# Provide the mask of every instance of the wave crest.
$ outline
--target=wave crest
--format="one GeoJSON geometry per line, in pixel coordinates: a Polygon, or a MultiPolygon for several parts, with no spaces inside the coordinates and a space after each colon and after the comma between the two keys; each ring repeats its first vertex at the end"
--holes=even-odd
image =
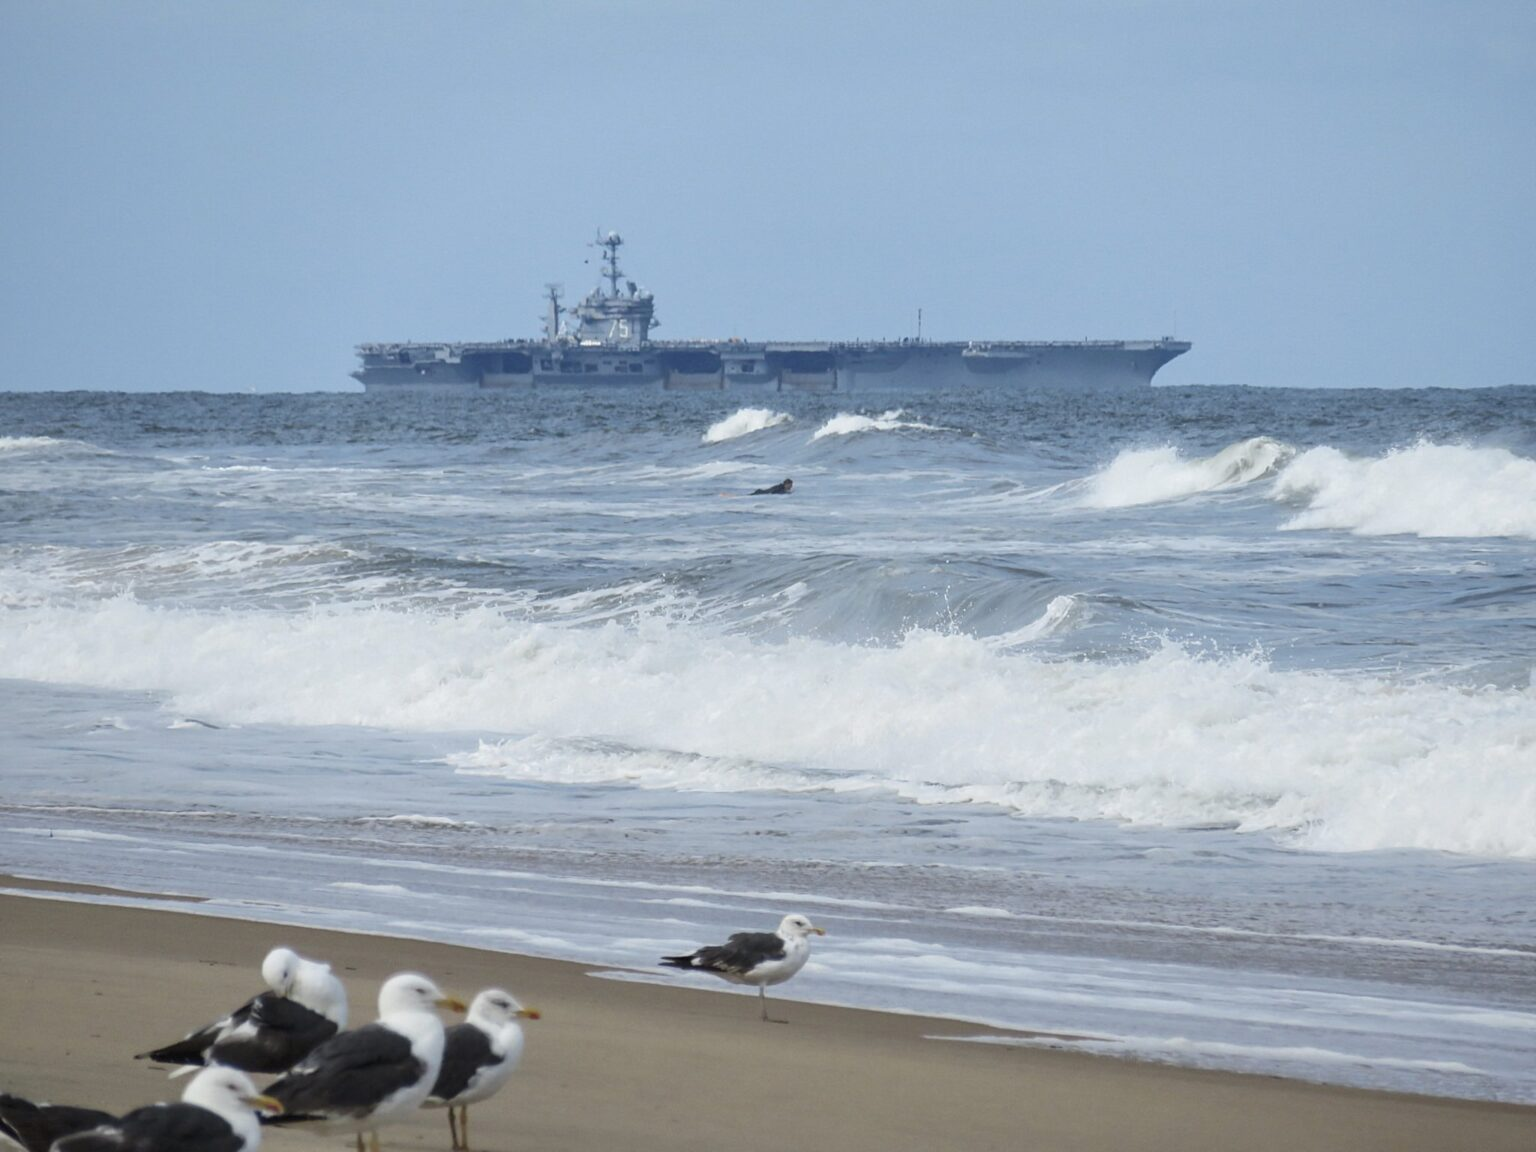
{"type": "Polygon", "coordinates": [[[826,421],[811,437],[812,442],[830,436],[841,436],[873,431],[890,431],[902,429],[940,431],[936,426],[901,419],[905,414],[903,409],[893,409],[874,417],[855,413],[840,413],[826,421]]]}
{"type": "Polygon", "coordinates": [[[1186,460],[1176,447],[1122,451],[1107,467],[1089,479],[1083,504],[1092,508],[1111,509],[1174,501],[1207,492],[1241,486],[1271,475],[1295,454],[1293,447],[1262,435],[1233,444],[1210,456],[1186,460]]]}
{"type": "Polygon", "coordinates": [[[1393,451],[1375,459],[1354,459],[1331,447],[1317,447],[1299,455],[1279,476],[1272,497],[1306,506],[1280,527],[1291,530],[1338,529],[1365,536],[1403,534],[1425,537],[1536,537],[1536,462],[1501,448],[1438,445],[1422,441],[1409,448],[1393,451]]]}
{"type": "Polygon", "coordinates": [[[763,408],[743,408],[730,416],[715,423],[703,434],[701,443],[708,444],[724,442],[772,427],[792,422],[793,418],[790,414],[763,408]]]}
{"type": "Polygon", "coordinates": [[[45,436],[0,436],[0,454],[21,454],[57,451],[78,452],[82,450],[95,452],[100,450],[83,441],[45,436]]]}
{"type": "Polygon", "coordinates": [[[1039,617],[1019,629],[987,638],[986,643],[993,648],[1006,648],[1028,644],[1047,638],[1074,627],[1081,619],[1084,613],[1082,602],[1074,595],[1054,596],[1039,617]]]}

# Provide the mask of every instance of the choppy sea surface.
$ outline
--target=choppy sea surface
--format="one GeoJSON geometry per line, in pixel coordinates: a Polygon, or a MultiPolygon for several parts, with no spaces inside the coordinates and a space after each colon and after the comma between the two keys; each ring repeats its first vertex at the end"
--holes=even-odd
{"type": "Polygon", "coordinates": [[[66,393],[0,394],[0,872],[204,897],[213,913],[408,935],[619,966],[632,978],[712,984],[655,967],[658,957],[802,910],[829,930],[806,971],[775,995],[950,1016],[1043,1034],[1019,1042],[1454,1096],[1536,1102],[1536,390],[1315,391],[1202,388],[1096,395],[997,391],[876,397],[574,394],[461,397],[66,393]],[[791,476],[790,496],[745,495],[791,476]]]}

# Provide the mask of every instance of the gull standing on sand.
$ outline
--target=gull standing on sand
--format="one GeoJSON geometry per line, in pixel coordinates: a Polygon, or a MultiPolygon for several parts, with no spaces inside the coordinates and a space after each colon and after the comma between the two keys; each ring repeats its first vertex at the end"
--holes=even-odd
{"type": "Polygon", "coordinates": [[[399,973],[385,981],[378,996],[378,1021],[332,1037],[268,1088],[268,1095],[278,1101],[286,1112],[269,1122],[276,1124],[310,1123],[321,1132],[355,1132],[358,1152],[363,1152],[365,1131],[374,1152],[379,1150],[378,1127],[407,1117],[421,1106],[435,1085],[443,1060],[445,1028],[435,1009],[442,1007],[464,1012],[462,1001],[446,996],[432,980],[418,973],[399,973]]]}
{"type": "Polygon", "coordinates": [[[726,944],[702,947],[690,954],[663,957],[661,964],[684,969],[710,972],[732,983],[758,986],[763,1020],[770,1021],[766,1006],[766,986],[782,983],[797,973],[805,965],[810,953],[809,935],[825,935],[825,930],[812,924],[808,918],[799,914],[791,914],[784,917],[776,933],[744,932],[733,934],[726,944]]]}
{"type": "Polygon", "coordinates": [[[149,1105],[100,1125],[56,1140],[50,1152],[256,1152],[261,1142],[261,1127],[253,1109],[281,1112],[281,1105],[271,1097],[258,1094],[252,1080],[242,1071],[216,1065],[202,1070],[188,1083],[180,1102],[149,1105]]]}
{"type": "Polygon", "coordinates": [[[262,965],[262,975],[270,991],[259,994],[227,1016],[192,1033],[173,1044],[140,1054],[135,1058],[191,1066],[217,1063],[255,1073],[284,1072],[347,1025],[347,1003],[345,990],[326,964],[303,958],[286,947],[270,950],[262,965]]]}
{"type": "Polygon", "coordinates": [[[490,1097],[506,1083],[522,1057],[525,1040],[519,1019],[540,1019],[538,1011],[525,1008],[503,989],[486,989],[474,998],[466,1022],[447,1028],[443,1064],[425,1107],[448,1107],[452,1147],[457,1152],[468,1151],[467,1106],[490,1097]]]}

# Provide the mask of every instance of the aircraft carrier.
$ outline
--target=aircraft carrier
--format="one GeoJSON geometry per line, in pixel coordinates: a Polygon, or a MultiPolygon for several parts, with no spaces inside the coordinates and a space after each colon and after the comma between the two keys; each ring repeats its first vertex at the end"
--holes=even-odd
{"type": "Polygon", "coordinates": [[[1167,337],[1146,340],[1022,341],[1005,340],[942,342],[914,338],[886,341],[651,340],[655,298],[624,277],[617,259],[622,237],[610,232],[596,242],[604,250],[602,278],[606,281],[570,310],[562,306],[559,286],[548,285],[544,338],[475,342],[365,343],[355,349],[362,363],[351,375],[370,393],[487,391],[605,386],[667,390],[730,390],[745,394],[790,391],[930,390],[990,386],[1091,389],[1145,387],[1163,365],[1190,349],[1191,343],[1167,337]]]}

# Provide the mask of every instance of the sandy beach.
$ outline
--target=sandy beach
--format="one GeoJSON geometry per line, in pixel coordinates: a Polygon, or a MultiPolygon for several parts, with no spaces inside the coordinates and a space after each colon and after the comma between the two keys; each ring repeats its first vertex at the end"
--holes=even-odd
{"type": "MultiPolygon", "coordinates": [[[[1186,1070],[1057,1052],[927,1039],[936,1036],[975,1036],[986,1030],[950,1021],[781,1002],[788,1025],[763,1025],[754,998],[700,992],[700,978],[680,977],[677,988],[596,979],[585,966],[453,946],[61,900],[62,887],[5,879],[3,887],[28,891],[0,897],[0,1088],[23,1096],[120,1110],[176,1095],[176,1083],[131,1055],[211,1020],[260,988],[256,969],[266,949],[280,943],[331,963],[347,984],[355,1021],[370,1020],[379,982],[396,970],[419,969],[465,999],[484,986],[504,985],[545,1016],[530,1024],[527,1057],[511,1086],[471,1111],[473,1146],[486,1152],[564,1152],[600,1148],[663,1152],[715,1149],[836,1148],[843,1152],[902,1149],[1175,1150],[1529,1150],[1536,1139],[1536,1109],[1332,1088],[1270,1078],[1186,1070]]],[[[386,1149],[447,1149],[447,1120],[439,1110],[385,1131],[386,1149]]],[[[350,1139],[285,1130],[268,1133],[264,1148],[302,1152],[351,1148],[350,1139]]]]}

